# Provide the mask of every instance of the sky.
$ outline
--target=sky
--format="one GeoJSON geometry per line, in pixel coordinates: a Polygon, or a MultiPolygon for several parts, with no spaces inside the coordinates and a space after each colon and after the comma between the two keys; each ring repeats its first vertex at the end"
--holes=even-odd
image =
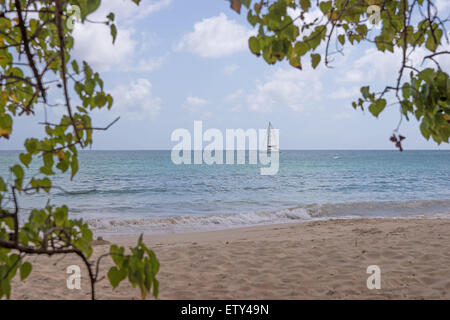
{"type": "MultiPolygon", "coordinates": [[[[108,27],[103,25],[75,23],[74,35],[75,41],[74,57],[88,61],[95,70],[99,72],[105,83],[105,89],[114,96],[114,105],[111,111],[103,110],[93,114],[94,126],[103,127],[119,115],[121,119],[107,131],[94,132],[94,150],[170,149],[177,143],[170,140],[173,130],[184,127],[193,133],[194,120],[203,120],[203,128],[233,129],[266,128],[269,121],[279,129],[280,149],[396,149],[389,139],[400,118],[398,105],[388,106],[378,119],[367,112],[352,109],[351,102],[359,97],[359,88],[365,84],[378,89],[395,82],[400,63],[400,53],[379,53],[371,44],[344,47],[344,55],[333,55],[332,68],[325,68],[322,62],[314,71],[308,61],[303,62],[304,70],[297,70],[285,62],[269,65],[262,59],[251,54],[248,48],[248,38],[255,32],[247,21],[245,9],[240,16],[229,8],[229,2],[224,0],[142,0],[139,8],[129,0],[103,0],[101,6],[91,19],[102,20],[111,11],[115,12],[119,38],[113,46],[108,27]]],[[[0,150],[21,149],[25,138],[31,135],[42,136],[44,128],[36,123],[45,119],[41,109],[35,116],[16,120],[13,134],[9,141],[1,140],[0,150]]],[[[421,137],[417,121],[403,122],[399,132],[406,137],[404,149],[450,149],[446,143],[440,146],[421,137]]],[[[51,120],[61,115],[61,110],[54,108],[46,112],[51,120]]],[[[440,10],[450,11],[450,3],[444,0],[438,0],[440,10]]],[[[450,71],[450,60],[441,60],[444,71],[450,71]]],[[[412,59],[420,62],[420,50],[412,59]]],[[[54,94],[55,102],[60,99],[54,94]]]]}

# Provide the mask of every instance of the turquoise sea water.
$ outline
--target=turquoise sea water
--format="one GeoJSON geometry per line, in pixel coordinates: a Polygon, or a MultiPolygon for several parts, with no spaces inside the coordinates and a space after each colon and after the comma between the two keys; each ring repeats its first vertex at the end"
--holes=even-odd
{"type": "MultiPolygon", "coordinates": [[[[170,158],[170,151],[85,151],[80,153],[80,171],[71,183],[68,175],[56,175],[54,184],[66,190],[53,190],[50,196],[22,196],[19,203],[25,215],[32,207],[43,207],[48,199],[55,205],[66,203],[69,207],[72,217],[87,219],[98,233],[171,232],[202,229],[214,229],[256,224],[336,218],[387,217],[423,217],[450,216],[450,151],[406,151],[402,153],[393,151],[283,151],[280,155],[280,166],[278,174],[273,176],[261,176],[258,165],[174,165],[170,158]]],[[[0,151],[0,174],[7,174],[10,161],[17,158],[19,152],[0,151]]],[[[37,171],[38,160],[33,165],[37,171]]]]}

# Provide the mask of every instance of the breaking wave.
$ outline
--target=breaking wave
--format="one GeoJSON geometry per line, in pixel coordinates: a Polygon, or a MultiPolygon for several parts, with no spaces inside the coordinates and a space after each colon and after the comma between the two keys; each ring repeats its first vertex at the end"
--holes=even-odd
{"type": "Polygon", "coordinates": [[[274,211],[255,212],[232,214],[225,214],[206,216],[200,216],[186,215],[154,218],[122,219],[91,219],[87,221],[97,233],[131,234],[140,233],[171,233],[214,230],[248,226],[294,222],[334,219],[373,218],[450,218],[450,200],[424,200],[419,201],[395,202],[391,201],[338,203],[324,204],[313,204],[288,208],[274,211]]]}

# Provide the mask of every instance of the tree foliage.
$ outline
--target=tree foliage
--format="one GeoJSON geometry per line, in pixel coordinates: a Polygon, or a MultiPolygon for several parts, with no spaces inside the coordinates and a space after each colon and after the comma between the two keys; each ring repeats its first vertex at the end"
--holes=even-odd
{"type": "MultiPolygon", "coordinates": [[[[389,105],[399,105],[401,117],[394,133],[398,131],[402,118],[414,117],[419,121],[422,135],[427,139],[433,138],[436,143],[449,142],[450,132],[450,82],[448,73],[443,70],[436,57],[450,55],[447,28],[450,17],[441,17],[434,1],[430,0],[294,0],[230,0],[232,9],[240,13],[242,5],[248,9],[247,21],[259,31],[248,40],[250,51],[257,56],[261,56],[270,65],[284,60],[294,67],[300,69],[309,55],[313,69],[317,67],[321,62],[330,67],[332,54],[342,53],[346,43],[352,45],[367,43],[372,44],[381,52],[400,52],[400,66],[395,83],[387,85],[380,91],[372,90],[369,85],[361,87],[361,97],[352,103],[354,108],[368,109],[376,118],[389,105]],[[425,52],[421,66],[415,66],[411,60],[411,54],[419,49],[425,52]],[[307,19],[312,12],[319,15],[313,19],[307,19]]],[[[394,136],[390,138],[401,149],[401,139],[394,141],[394,136]]]]}
{"type": "MultiPolygon", "coordinates": [[[[29,255],[77,254],[87,267],[91,284],[91,297],[95,300],[95,283],[100,280],[99,265],[102,255],[96,263],[89,260],[93,252],[92,244],[93,234],[86,222],[69,219],[69,210],[67,206],[54,207],[47,203],[43,208],[35,208],[29,213],[25,223],[20,223],[19,213],[24,213],[20,210],[19,197],[43,192],[48,193],[54,188],[51,178],[57,173],[69,172],[72,179],[78,171],[78,149],[91,146],[94,130],[107,130],[115,121],[105,128],[97,128],[92,125],[90,114],[93,109],[112,108],[113,97],[105,92],[102,78],[84,61],[77,61],[70,54],[75,44],[72,34],[74,18],[80,18],[80,23],[90,23],[89,17],[101,4],[101,0],[0,0],[0,140],[9,139],[13,131],[15,119],[22,116],[33,116],[37,109],[57,106],[66,110],[58,123],[42,122],[45,134],[41,139],[30,137],[24,143],[25,150],[20,154],[18,162],[10,167],[10,177],[0,177],[0,297],[10,298],[12,278],[18,273],[23,281],[32,271],[32,265],[23,258],[29,255]],[[32,161],[40,162],[39,174],[31,176],[30,165],[32,161]],[[70,93],[75,93],[79,104],[73,104],[70,93]],[[63,104],[55,103],[61,96],[63,104]],[[51,89],[59,94],[47,94],[51,89]]],[[[109,254],[116,265],[108,271],[108,277],[114,289],[126,277],[133,286],[138,286],[143,298],[151,291],[156,298],[158,294],[158,283],[156,276],[160,265],[153,251],[146,247],[141,236],[136,247],[129,250],[112,245],[109,254]]],[[[118,34],[114,22],[114,14],[110,13],[102,23],[109,25],[113,42],[118,34]]],[[[138,5],[141,0],[131,0],[138,5]]]]}

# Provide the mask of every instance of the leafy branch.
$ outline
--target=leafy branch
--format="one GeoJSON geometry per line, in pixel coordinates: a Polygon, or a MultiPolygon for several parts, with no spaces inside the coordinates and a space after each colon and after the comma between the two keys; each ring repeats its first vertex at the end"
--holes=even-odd
{"type": "MultiPolygon", "coordinates": [[[[355,45],[366,42],[375,45],[376,49],[382,52],[400,50],[401,54],[400,67],[394,84],[389,84],[379,92],[370,91],[370,86],[364,86],[360,89],[362,97],[352,103],[353,108],[367,109],[377,118],[388,105],[398,105],[400,109],[400,120],[393,133],[397,133],[404,116],[408,121],[410,116],[415,116],[419,122],[422,135],[427,139],[433,138],[436,143],[449,142],[450,134],[450,84],[449,75],[442,68],[436,57],[450,54],[445,45],[450,45],[447,33],[450,17],[441,17],[433,0],[319,0],[315,1],[307,0],[275,0],[271,1],[249,0],[229,0],[232,9],[240,14],[242,6],[248,9],[247,21],[258,30],[258,34],[249,38],[249,48],[252,53],[263,58],[270,65],[286,59],[294,68],[302,69],[302,61],[309,52],[312,67],[316,68],[322,59],[326,67],[331,67],[331,55],[337,53],[343,54],[345,44],[355,45]],[[429,53],[424,56],[422,64],[428,60],[434,62],[434,67],[427,66],[423,68],[412,64],[410,57],[419,48],[429,53]],[[379,19],[378,23],[379,29],[370,30],[367,25],[374,17],[379,19]],[[371,16],[370,6],[378,9],[377,15],[371,16]],[[311,12],[323,14],[310,21],[311,12]],[[335,42],[336,52],[330,52],[330,43],[335,42]],[[409,70],[409,80],[406,79],[406,70],[409,70]],[[393,103],[387,103],[390,98],[393,103]]],[[[394,142],[398,148],[402,150],[400,142],[404,138],[394,142]]]]}
{"type": "MultiPolygon", "coordinates": [[[[59,95],[46,95],[50,88],[54,88],[63,97],[65,113],[56,124],[50,121],[38,122],[45,126],[45,136],[41,139],[30,137],[24,141],[25,150],[19,156],[19,163],[10,165],[10,178],[0,177],[0,297],[10,298],[12,280],[19,270],[21,280],[26,279],[32,270],[32,264],[24,260],[31,255],[57,255],[74,254],[79,257],[88,270],[91,289],[91,298],[95,299],[95,284],[104,278],[99,276],[99,266],[103,256],[91,262],[93,233],[87,224],[81,220],[70,219],[68,206],[55,207],[48,204],[42,209],[35,208],[28,213],[25,222],[21,224],[19,215],[23,213],[19,204],[19,194],[24,196],[41,192],[49,193],[54,187],[51,178],[57,172],[64,173],[70,170],[72,180],[78,171],[78,148],[82,149],[92,145],[93,131],[106,131],[120,119],[117,118],[105,127],[92,126],[90,112],[95,109],[112,108],[113,97],[104,91],[103,82],[98,73],[94,72],[86,61],[79,62],[70,56],[74,41],[71,29],[67,23],[69,6],[79,6],[81,13],[81,23],[90,23],[88,17],[101,5],[101,0],[84,1],[80,0],[0,0],[0,139],[9,139],[13,131],[13,122],[16,117],[34,115],[36,108],[60,105],[53,102],[59,95]],[[43,159],[38,174],[27,178],[31,161],[43,159]],[[81,104],[73,105],[70,98],[71,84],[81,104]]],[[[108,279],[115,289],[126,277],[133,286],[138,286],[144,299],[150,291],[157,298],[159,285],[156,276],[159,269],[159,263],[153,251],[146,247],[140,236],[136,247],[125,249],[112,245],[109,254],[116,265],[108,271],[108,279]]],[[[117,29],[114,23],[114,13],[109,13],[104,23],[110,27],[113,43],[117,35],[117,29]]],[[[140,0],[131,0],[138,5],[140,0]]]]}

